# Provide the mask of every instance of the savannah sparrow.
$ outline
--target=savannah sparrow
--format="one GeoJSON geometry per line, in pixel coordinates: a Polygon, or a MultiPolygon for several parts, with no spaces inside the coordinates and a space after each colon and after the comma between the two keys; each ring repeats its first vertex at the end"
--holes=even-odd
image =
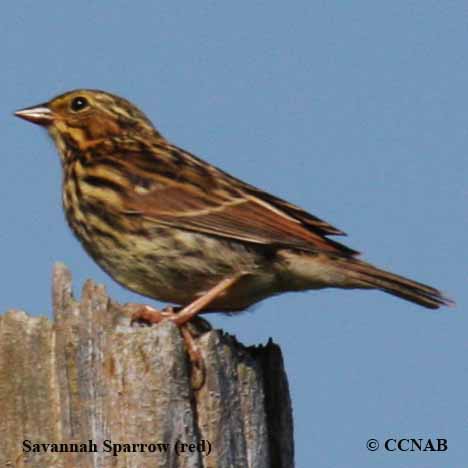
{"type": "Polygon", "coordinates": [[[144,114],[127,100],[102,91],[80,89],[63,94],[43,104],[17,111],[17,116],[47,128],[58,149],[63,169],[63,205],[69,225],[91,257],[113,278],[128,289],[149,297],[183,306],[180,312],[157,315],[153,308],[146,307],[147,318],[157,321],[165,317],[182,325],[201,311],[240,311],[267,297],[284,292],[332,287],[339,288],[378,289],[432,309],[453,303],[436,289],[375,267],[357,258],[357,252],[329,238],[330,235],[345,235],[342,231],[296,206],[235,178],[167,141],[144,114]]]}

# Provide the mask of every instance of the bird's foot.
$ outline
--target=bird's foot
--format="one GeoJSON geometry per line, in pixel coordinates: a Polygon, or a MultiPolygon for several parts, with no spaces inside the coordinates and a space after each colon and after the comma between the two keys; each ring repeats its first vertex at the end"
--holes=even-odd
{"type": "Polygon", "coordinates": [[[206,366],[202,354],[188,325],[183,325],[180,329],[183,338],[190,363],[190,377],[192,388],[195,390],[199,390],[204,384],[206,377],[206,366]]]}
{"type": "Polygon", "coordinates": [[[197,335],[193,330],[191,323],[200,320],[206,324],[205,320],[199,318],[198,314],[204,310],[214,301],[221,296],[243,277],[244,273],[241,272],[232,276],[222,280],[191,303],[182,308],[176,309],[169,307],[161,311],[145,305],[127,304],[127,311],[129,308],[132,315],[131,324],[137,321],[142,321],[152,323],[159,323],[165,320],[170,320],[179,327],[184,340],[191,364],[191,379],[193,388],[197,390],[202,386],[205,380],[206,370],[201,352],[196,344],[194,339],[197,335]]]}
{"type": "Polygon", "coordinates": [[[165,320],[170,320],[175,322],[176,309],[172,307],[168,306],[161,310],[152,307],[147,305],[137,304],[133,303],[129,303],[125,305],[125,309],[131,314],[131,325],[137,322],[140,322],[148,324],[157,324],[165,320]]]}
{"type": "Polygon", "coordinates": [[[165,320],[169,320],[175,323],[178,327],[181,333],[190,362],[190,375],[192,388],[197,391],[203,386],[206,374],[206,369],[201,352],[195,340],[203,333],[211,329],[209,322],[199,317],[194,317],[190,322],[181,323],[178,313],[182,309],[169,306],[162,310],[156,309],[150,306],[130,303],[125,307],[131,314],[131,324],[137,323],[157,324],[165,320]]]}

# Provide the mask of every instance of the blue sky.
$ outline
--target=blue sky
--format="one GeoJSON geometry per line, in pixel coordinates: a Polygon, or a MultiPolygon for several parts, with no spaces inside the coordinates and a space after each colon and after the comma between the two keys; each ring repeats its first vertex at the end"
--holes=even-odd
{"type": "Polygon", "coordinates": [[[2,214],[0,311],[19,307],[34,315],[51,315],[50,287],[52,264],[59,259],[72,269],[76,294],[88,276],[106,285],[111,295],[121,303],[142,299],[118,286],[89,259],[69,231],[61,212],[59,159],[45,132],[11,116],[15,109],[39,103],[63,91],[79,87],[101,88],[127,97],[141,108],[168,139],[240,178],[300,205],[350,234],[346,242],[375,264],[441,288],[457,301],[457,308],[432,312],[378,292],[332,290],[285,295],[263,302],[252,311],[235,317],[211,316],[212,325],[225,329],[247,344],[263,343],[271,336],[283,349],[294,409],[297,467],[462,467],[468,458],[467,291],[467,161],[468,5],[461,1],[440,2],[302,1],[289,2],[122,2],[4,2],[0,8],[0,52],[2,60],[0,79],[0,124],[2,139],[0,210],[2,214]],[[445,437],[449,448],[446,453],[413,453],[367,452],[365,444],[371,436],[381,441],[391,437],[445,437]]]}

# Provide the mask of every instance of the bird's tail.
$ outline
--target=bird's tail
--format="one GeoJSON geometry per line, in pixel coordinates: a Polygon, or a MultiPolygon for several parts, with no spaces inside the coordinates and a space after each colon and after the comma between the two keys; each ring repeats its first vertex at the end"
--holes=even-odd
{"type": "Polygon", "coordinates": [[[444,296],[442,292],[432,287],[392,273],[385,271],[365,262],[355,259],[352,260],[348,259],[342,265],[347,271],[349,279],[355,280],[358,287],[377,289],[415,303],[430,309],[436,309],[442,306],[453,306],[455,303],[450,299],[444,296]]]}

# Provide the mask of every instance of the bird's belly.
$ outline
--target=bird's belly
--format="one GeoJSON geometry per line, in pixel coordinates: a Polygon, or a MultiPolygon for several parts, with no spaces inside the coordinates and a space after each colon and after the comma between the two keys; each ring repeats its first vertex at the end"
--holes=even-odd
{"type": "Polygon", "coordinates": [[[161,301],[184,305],[188,304],[224,279],[242,272],[246,275],[242,280],[209,306],[210,310],[225,311],[241,310],[275,293],[276,276],[259,250],[242,243],[171,228],[159,228],[149,235],[144,236],[127,233],[117,242],[109,238],[80,239],[88,252],[93,258],[108,274],[125,287],[135,292],[161,301]]]}

